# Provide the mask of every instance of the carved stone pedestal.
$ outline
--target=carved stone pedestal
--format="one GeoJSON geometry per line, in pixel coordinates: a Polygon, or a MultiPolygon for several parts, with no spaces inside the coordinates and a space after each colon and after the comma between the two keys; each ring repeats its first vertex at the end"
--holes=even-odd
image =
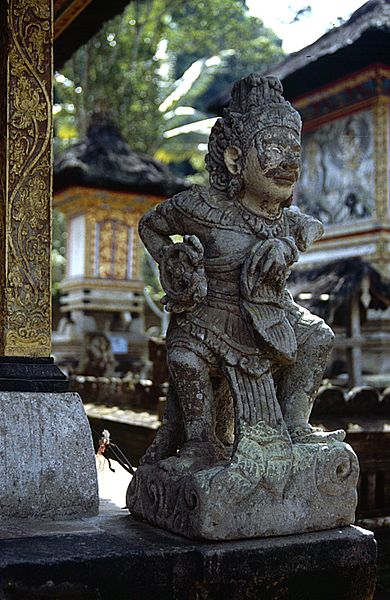
{"type": "Polygon", "coordinates": [[[274,536],[329,529],[353,523],[357,499],[356,486],[358,475],[358,460],[350,445],[340,442],[325,444],[301,444],[289,445],[282,437],[266,447],[255,441],[258,435],[250,428],[242,437],[230,463],[183,471],[189,465],[175,456],[153,464],[144,464],[137,471],[128,489],[127,504],[132,514],[164,529],[192,538],[223,540],[257,537],[274,536]]]}
{"type": "Polygon", "coordinates": [[[25,517],[38,518],[46,517],[51,518],[83,516],[96,514],[98,510],[98,495],[95,459],[90,430],[80,397],[75,393],[47,393],[14,391],[0,391],[0,519],[25,517]]]}

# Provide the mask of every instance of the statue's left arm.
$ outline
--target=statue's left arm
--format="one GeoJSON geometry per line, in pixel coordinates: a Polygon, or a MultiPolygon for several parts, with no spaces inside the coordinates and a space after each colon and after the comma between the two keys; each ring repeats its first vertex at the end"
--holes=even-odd
{"type": "Polygon", "coordinates": [[[294,239],[299,251],[304,252],[316,241],[320,239],[324,232],[324,228],[321,222],[315,218],[301,212],[297,207],[286,209],[289,226],[290,234],[294,239]]]}

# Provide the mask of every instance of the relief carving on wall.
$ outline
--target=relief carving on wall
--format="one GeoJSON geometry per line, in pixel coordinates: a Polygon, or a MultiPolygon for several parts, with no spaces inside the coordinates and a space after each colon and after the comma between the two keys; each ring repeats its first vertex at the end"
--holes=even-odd
{"type": "Polygon", "coordinates": [[[326,225],[342,224],[371,217],[375,209],[374,170],[373,115],[369,109],[336,120],[321,126],[316,130],[307,132],[303,137],[302,151],[302,170],[296,196],[298,206],[322,221],[326,225]]]}

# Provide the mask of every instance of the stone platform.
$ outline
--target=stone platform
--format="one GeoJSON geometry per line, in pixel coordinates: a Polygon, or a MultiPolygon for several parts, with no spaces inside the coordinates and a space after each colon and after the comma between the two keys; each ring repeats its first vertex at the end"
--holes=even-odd
{"type": "Polygon", "coordinates": [[[76,521],[36,522],[21,520],[2,524],[0,535],[0,598],[7,600],[101,600],[142,600],[241,600],[245,599],[268,600],[371,600],[375,584],[376,546],[372,533],[354,526],[323,532],[274,538],[214,543],[192,542],[136,521],[125,511],[108,502],[104,502],[99,516],[76,521]]]}

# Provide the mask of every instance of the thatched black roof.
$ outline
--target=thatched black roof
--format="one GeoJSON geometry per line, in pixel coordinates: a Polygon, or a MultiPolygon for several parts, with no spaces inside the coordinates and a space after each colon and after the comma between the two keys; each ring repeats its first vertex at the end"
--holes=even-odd
{"type": "MultiPolygon", "coordinates": [[[[290,54],[287,58],[270,69],[270,73],[279,77],[283,83],[285,98],[292,100],[315,89],[326,85],[353,72],[375,63],[390,64],[390,0],[370,0],[351,15],[350,19],[340,26],[329,31],[312,44],[294,53],[290,54]]],[[[223,109],[228,105],[230,97],[230,89],[224,91],[209,104],[208,109],[217,114],[222,114],[223,109]]]]}
{"type": "Polygon", "coordinates": [[[374,63],[390,64],[390,0],[370,0],[351,15],[350,19],[340,26],[329,31],[312,44],[291,55],[272,69],[272,73],[282,79],[285,91],[290,99],[307,93],[313,89],[327,84],[350,73],[374,63]]]}
{"type": "Polygon", "coordinates": [[[189,187],[184,179],[179,178],[172,173],[167,166],[147,155],[133,151],[109,116],[105,114],[95,114],[92,118],[84,139],[68,148],[55,160],[54,169],[54,191],[59,191],[72,186],[84,186],[119,191],[136,192],[164,197],[170,196],[189,187]]]}
{"type": "Polygon", "coordinates": [[[369,282],[369,290],[371,298],[369,308],[385,310],[390,304],[390,283],[384,280],[376,269],[360,258],[353,258],[332,262],[322,266],[303,271],[293,270],[288,281],[288,287],[297,302],[323,318],[332,325],[338,309],[348,310],[348,304],[352,296],[360,292],[363,278],[367,277],[369,282]],[[311,298],[301,299],[300,294],[311,294],[311,298]]]}

